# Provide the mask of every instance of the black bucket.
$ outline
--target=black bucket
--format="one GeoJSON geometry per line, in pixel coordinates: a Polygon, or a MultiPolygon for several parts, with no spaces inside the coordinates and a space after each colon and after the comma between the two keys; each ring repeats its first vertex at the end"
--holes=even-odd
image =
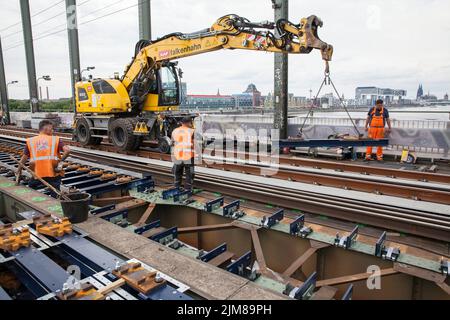
{"type": "Polygon", "coordinates": [[[65,194],[72,201],[61,200],[61,204],[64,216],[68,218],[70,222],[75,224],[83,222],[87,220],[90,208],[89,209],[89,204],[91,199],[91,195],[87,193],[75,193],[71,194],[65,194]]]}

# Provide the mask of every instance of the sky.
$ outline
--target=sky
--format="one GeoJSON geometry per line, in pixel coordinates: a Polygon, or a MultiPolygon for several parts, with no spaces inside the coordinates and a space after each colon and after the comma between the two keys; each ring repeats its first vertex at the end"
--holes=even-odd
{"type": "MultiPolygon", "coordinates": [[[[375,86],[398,89],[407,89],[409,98],[415,97],[419,83],[423,83],[425,93],[430,92],[442,98],[445,93],[450,93],[450,21],[448,17],[450,1],[446,0],[291,0],[289,7],[290,20],[297,24],[301,18],[315,14],[325,22],[319,33],[320,39],[334,46],[335,51],[331,67],[331,76],[338,89],[348,98],[354,98],[356,86],[375,86]]],[[[80,51],[82,68],[89,66],[97,67],[92,73],[95,78],[112,77],[116,71],[121,74],[133,55],[135,44],[139,39],[137,0],[78,0],[78,22],[83,23],[122,9],[129,8],[120,12],[79,26],[80,51]]],[[[184,71],[183,81],[187,82],[189,94],[215,94],[219,88],[221,94],[243,93],[249,83],[254,83],[264,95],[273,90],[273,54],[249,51],[223,50],[182,59],[179,65],[184,71]]],[[[156,38],[172,32],[192,32],[210,27],[220,17],[226,14],[237,14],[253,21],[273,20],[273,11],[270,0],[152,0],[152,37],[156,38]]],[[[64,1],[50,0],[30,0],[34,39],[56,32],[61,32],[34,41],[37,76],[50,75],[53,81],[44,84],[49,86],[50,98],[70,97],[71,92],[69,58],[65,16],[64,1]]],[[[19,0],[0,0],[0,35],[2,39],[7,82],[17,80],[18,84],[9,87],[9,98],[27,99],[28,95],[25,54],[21,29],[19,0]]],[[[324,65],[318,50],[308,55],[289,55],[289,92],[299,96],[309,96],[310,90],[316,92],[323,78],[324,65]]],[[[332,92],[332,88],[326,87],[322,93],[332,92]]]]}

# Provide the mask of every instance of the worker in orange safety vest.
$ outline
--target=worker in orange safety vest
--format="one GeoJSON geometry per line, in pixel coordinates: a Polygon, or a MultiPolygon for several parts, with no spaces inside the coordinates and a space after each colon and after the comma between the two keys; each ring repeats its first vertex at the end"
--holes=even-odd
{"type": "MultiPolygon", "coordinates": [[[[47,182],[58,190],[60,189],[61,179],[59,165],[69,156],[70,151],[69,147],[64,144],[59,137],[53,135],[54,125],[52,121],[48,120],[42,120],[39,125],[39,135],[28,139],[22,156],[17,174],[16,182],[19,183],[23,167],[28,159],[30,160],[30,169],[33,170],[37,177],[41,178],[47,182]]],[[[28,183],[29,187],[34,188],[38,187],[41,183],[33,178],[28,183]]]]}
{"type": "MultiPolygon", "coordinates": [[[[368,131],[368,137],[371,139],[383,139],[387,133],[388,134],[391,129],[391,123],[388,110],[384,106],[384,101],[380,99],[376,101],[376,106],[371,108],[368,113],[365,126],[366,131],[368,131]],[[385,129],[387,123],[388,129],[385,129]]],[[[377,161],[383,161],[383,149],[380,145],[377,148],[377,161]]],[[[368,161],[372,160],[372,148],[373,147],[369,146],[366,152],[366,156],[365,160],[368,161]]]]}
{"type": "Polygon", "coordinates": [[[192,191],[195,173],[194,158],[195,154],[194,149],[194,132],[192,118],[190,117],[184,117],[181,122],[181,126],[172,131],[172,157],[174,164],[173,168],[174,180],[174,188],[181,188],[181,186],[183,171],[185,172],[185,182],[184,189],[187,191],[192,191]]]}

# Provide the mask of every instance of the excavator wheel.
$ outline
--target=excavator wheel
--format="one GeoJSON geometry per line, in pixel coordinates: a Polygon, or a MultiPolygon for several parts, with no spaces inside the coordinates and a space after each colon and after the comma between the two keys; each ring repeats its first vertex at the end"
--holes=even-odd
{"type": "Polygon", "coordinates": [[[83,118],[79,118],[76,124],[76,134],[78,142],[83,146],[92,145],[97,145],[101,143],[102,139],[97,137],[92,137],[91,131],[90,130],[90,126],[87,120],[83,118]]]}
{"type": "Polygon", "coordinates": [[[165,154],[169,154],[171,151],[171,139],[165,136],[164,137],[160,137],[158,143],[158,148],[161,153],[165,154]]]}
{"type": "Polygon", "coordinates": [[[113,145],[124,151],[130,151],[134,150],[138,147],[137,144],[138,137],[133,134],[134,130],[134,123],[133,119],[127,118],[120,118],[113,121],[110,128],[110,139],[113,145]]]}

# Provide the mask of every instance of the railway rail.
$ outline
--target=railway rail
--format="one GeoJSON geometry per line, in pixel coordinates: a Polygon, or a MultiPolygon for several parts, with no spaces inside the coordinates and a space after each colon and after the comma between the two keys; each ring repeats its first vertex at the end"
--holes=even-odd
{"type": "MultiPolygon", "coordinates": [[[[285,157],[280,157],[280,164],[276,169],[264,168],[266,161],[262,156],[259,162],[248,163],[244,160],[240,162],[233,158],[238,163],[232,163],[226,158],[219,158],[214,156],[203,162],[203,166],[216,169],[258,175],[262,174],[260,169],[264,169],[264,174],[280,179],[333,187],[348,190],[352,190],[412,199],[445,204],[450,204],[450,175],[445,175],[433,173],[396,170],[398,178],[394,179],[389,171],[386,175],[391,177],[376,176],[351,172],[340,170],[342,164],[323,161],[318,162],[320,166],[331,168],[335,165],[334,170],[323,170],[315,168],[306,168],[298,167],[297,164],[303,161],[285,157]],[[418,175],[418,180],[410,180],[414,175],[418,175]],[[292,165],[281,165],[288,162],[292,165]]],[[[137,156],[145,158],[167,161],[171,161],[171,156],[143,149],[132,152],[119,152],[111,145],[103,144],[99,146],[87,148],[104,151],[137,156]]],[[[0,134],[15,137],[24,138],[37,134],[30,129],[24,132],[15,130],[0,129],[0,134]]],[[[68,144],[78,146],[77,142],[72,142],[70,134],[61,135],[68,144]]],[[[380,168],[368,168],[380,173],[382,172],[380,168]]],[[[352,165],[345,165],[353,168],[352,165]]]]}
{"type": "MultiPolygon", "coordinates": [[[[450,242],[450,210],[439,212],[435,210],[416,209],[377,203],[369,201],[347,198],[331,194],[312,192],[247,180],[237,179],[227,176],[220,171],[214,170],[218,173],[196,173],[196,187],[226,195],[263,203],[271,203],[284,208],[299,210],[306,213],[322,216],[326,216],[371,226],[386,228],[399,232],[450,242]]],[[[155,164],[149,163],[138,157],[127,157],[119,159],[102,152],[97,154],[90,150],[75,147],[71,157],[76,160],[94,162],[125,170],[150,174],[158,181],[165,182],[172,182],[172,176],[170,164],[166,162],[155,164]]],[[[20,153],[23,147],[23,142],[3,139],[0,142],[0,147],[3,152],[20,153]]]]}

